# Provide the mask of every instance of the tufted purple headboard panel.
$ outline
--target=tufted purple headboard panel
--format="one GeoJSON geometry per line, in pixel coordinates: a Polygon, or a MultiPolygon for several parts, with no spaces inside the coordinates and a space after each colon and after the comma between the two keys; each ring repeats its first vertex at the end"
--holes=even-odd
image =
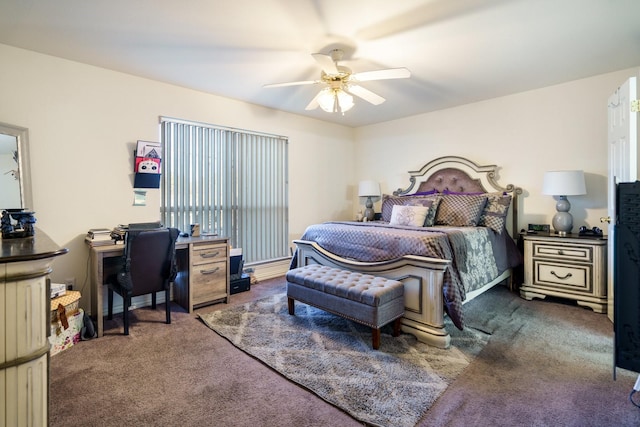
{"type": "Polygon", "coordinates": [[[471,178],[468,174],[461,170],[454,168],[444,168],[439,170],[428,178],[427,180],[420,183],[416,191],[417,192],[425,192],[435,190],[441,193],[446,190],[454,192],[483,193],[488,192],[482,185],[479,179],[471,178]]]}
{"type": "Polygon", "coordinates": [[[424,165],[421,169],[409,172],[410,176],[410,185],[406,188],[399,188],[392,193],[397,196],[408,195],[418,192],[425,192],[436,190],[441,193],[447,190],[453,192],[478,193],[501,192],[512,195],[512,203],[509,212],[511,219],[508,227],[511,233],[517,233],[518,227],[518,196],[522,193],[522,189],[511,184],[504,186],[499,184],[496,180],[499,168],[495,165],[479,165],[472,161],[458,156],[445,156],[433,160],[424,165]]]}

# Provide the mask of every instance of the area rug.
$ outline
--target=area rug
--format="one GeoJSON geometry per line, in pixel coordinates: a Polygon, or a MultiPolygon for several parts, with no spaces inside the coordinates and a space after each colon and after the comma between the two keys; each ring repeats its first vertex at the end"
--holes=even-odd
{"type": "Polygon", "coordinates": [[[450,322],[446,325],[451,337],[452,346],[448,349],[438,349],[417,341],[415,337],[405,333],[393,338],[391,326],[383,327],[379,351],[371,348],[371,329],[296,301],[296,316],[288,315],[286,294],[282,293],[230,308],[199,315],[206,325],[240,349],[261,361],[292,381],[297,383],[358,420],[374,426],[413,427],[443,392],[463,371],[489,340],[488,334],[468,327],[459,332],[450,322]]]}

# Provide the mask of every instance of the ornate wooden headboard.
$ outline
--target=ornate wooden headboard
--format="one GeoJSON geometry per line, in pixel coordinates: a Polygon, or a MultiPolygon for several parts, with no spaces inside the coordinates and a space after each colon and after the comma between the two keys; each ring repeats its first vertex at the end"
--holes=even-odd
{"type": "Polygon", "coordinates": [[[454,192],[500,192],[509,193],[513,196],[510,211],[511,221],[508,230],[513,238],[518,231],[518,196],[522,193],[522,189],[511,184],[504,186],[499,185],[496,181],[498,166],[494,165],[481,166],[465,158],[456,156],[446,156],[432,160],[416,171],[410,171],[410,185],[405,189],[400,188],[393,192],[394,195],[404,195],[435,190],[442,192],[446,190],[454,192]]]}

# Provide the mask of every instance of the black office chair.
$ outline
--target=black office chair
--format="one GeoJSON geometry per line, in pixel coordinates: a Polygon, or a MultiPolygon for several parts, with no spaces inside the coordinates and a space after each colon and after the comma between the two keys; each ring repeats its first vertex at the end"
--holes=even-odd
{"type": "Polygon", "coordinates": [[[124,334],[129,336],[129,310],[132,298],[143,295],[152,294],[152,308],[156,310],[156,292],[165,291],[166,321],[167,325],[171,323],[170,312],[170,284],[176,277],[175,244],[180,230],[173,228],[165,228],[153,230],[129,230],[125,237],[125,248],[123,258],[117,273],[107,277],[108,291],[108,319],[113,319],[113,292],[118,293],[123,299],[124,334]]]}

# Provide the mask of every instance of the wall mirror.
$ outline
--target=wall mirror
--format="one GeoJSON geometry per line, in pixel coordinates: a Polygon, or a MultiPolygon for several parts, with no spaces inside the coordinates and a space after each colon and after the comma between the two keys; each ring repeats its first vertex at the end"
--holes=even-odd
{"type": "Polygon", "coordinates": [[[28,129],[4,123],[0,123],[0,209],[22,209],[31,210],[33,206],[31,188],[31,180],[29,162],[28,129]]]}

